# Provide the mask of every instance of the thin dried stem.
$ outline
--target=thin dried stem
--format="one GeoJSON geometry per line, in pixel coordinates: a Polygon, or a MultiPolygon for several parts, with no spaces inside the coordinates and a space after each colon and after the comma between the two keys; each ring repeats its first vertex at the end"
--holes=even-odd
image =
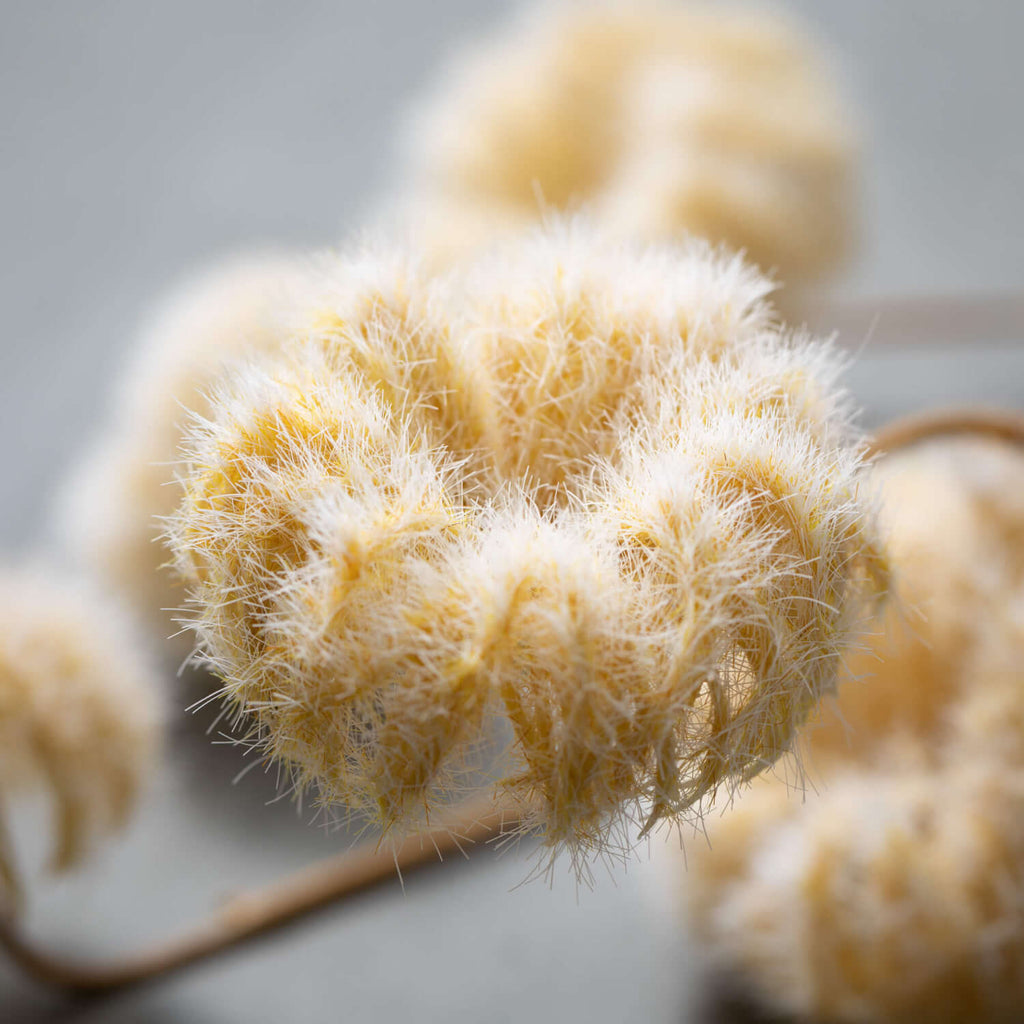
{"type": "Polygon", "coordinates": [[[942,437],[962,435],[984,437],[1016,444],[1024,444],[1024,414],[1012,411],[977,408],[953,408],[900,418],[881,429],[869,445],[869,454],[874,456],[891,453],[918,443],[942,437]]]}
{"type": "Polygon", "coordinates": [[[887,296],[846,298],[805,298],[799,310],[813,332],[825,334],[835,332],[841,344],[857,348],[868,338],[873,351],[929,347],[975,346],[980,342],[1017,342],[1024,334],[1024,291],[999,292],[952,295],[887,296]]]}
{"type": "Polygon", "coordinates": [[[288,926],[343,899],[387,883],[397,884],[412,871],[440,863],[446,855],[463,854],[517,827],[519,820],[517,812],[495,806],[492,800],[466,802],[435,828],[408,838],[394,848],[369,843],[309,867],[266,888],[238,896],[192,930],[133,956],[107,963],[82,963],[38,950],[21,935],[14,919],[0,919],[0,943],[18,966],[41,984],[77,995],[95,995],[147,983],[179,971],[199,961],[211,959],[288,926]]]}

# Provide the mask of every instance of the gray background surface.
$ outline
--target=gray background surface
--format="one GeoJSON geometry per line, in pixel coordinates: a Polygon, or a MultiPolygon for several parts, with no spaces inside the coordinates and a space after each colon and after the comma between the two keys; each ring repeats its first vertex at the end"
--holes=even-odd
{"type": "MultiPolygon", "coordinates": [[[[330,245],[363,218],[393,173],[395,131],[408,100],[426,85],[453,40],[486,26],[511,6],[490,0],[262,3],[5,0],[0,5],[0,436],[4,438],[0,539],[11,556],[38,540],[52,490],[103,417],[107,393],[147,307],[168,284],[200,263],[253,244],[330,245]]],[[[147,991],[82,1008],[38,994],[0,963],[0,1020],[203,1022],[426,1020],[680,1021],[689,1019],[696,955],[678,931],[663,860],[642,861],[578,895],[568,875],[514,889],[529,867],[523,855],[477,863],[410,880],[406,893],[369,898],[236,959],[220,962],[147,991]]],[[[846,295],[982,290],[1024,285],[1024,138],[1019,40],[1024,36],[1024,3],[923,0],[805,0],[792,4],[833,48],[861,117],[865,142],[864,237],[860,260],[838,287],[846,295]]],[[[238,752],[209,746],[200,722],[182,717],[172,765],[129,836],[74,879],[38,882],[31,921],[36,934],[68,949],[115,952],[185,922],[226,894],[332,852],[346,840],[303,824],[287,802],[264,807],[272,788],[254,773],[233,788],[238,752]]],[[[984,399],[1024,405],[1024,359],[1014,337],[991,337],[971,351],[886,352],[866,338],[851,383],[873,419],[942,400],[984,399]]],[[[42,821],[31,811],[20,818],[25,861],[38,855],[42,821]]]]}

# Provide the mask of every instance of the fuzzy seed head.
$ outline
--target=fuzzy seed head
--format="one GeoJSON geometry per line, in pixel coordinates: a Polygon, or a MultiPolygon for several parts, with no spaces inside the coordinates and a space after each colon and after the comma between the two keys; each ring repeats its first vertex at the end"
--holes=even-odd
{"type": "Polygon", "coordinates": [[[280,351],[226,377],[190,430],[183,502],[169,522],[169,540],[191,591],[201,655],[224,681],[224,693],[257,742],[323,801],[367,813],[385,828],[419,821],[457,790],[483,744],[507,738],[494,781],[552,846],[582,853],[620,850],[629,824],[678,820],[774,762],[790,745],[794,728],[835,681],[839,652],[853,631],[864,592],[884,587],[884,566],[859,486],[859,465],[826,347],[783,333],[763,301],[768,286],[754,271],[703,246],[647,249],[614,243],[582,224],[555,224],[532,239],[444,277],[405,276],[402,305],[321,306],[280,351]]]}
{"type": "MultiPolygon", "coordinates": [[[[95,839],[120,827],[131,814],[142,786],[154,766],[160,743],[161,703],[153,669],[119,609],[88,588],[39,569],[7,569],[0,576],[0,804],[6,804],[32,790],[46,790],[53,801],[55,833],[51,867],[60,871],[77,865],[95,839]]],[[[0,843],[0,881],[16,888],[17,880],[10,850],[0,843]]]]}
{"type": "Polygon", "coordinates": [[[714,830],[711,850],[699,853],[692,867],[698,872],[692,909],[695,926],[709,955],[735,969],[761,999],[778,1011],[824,1022],[933,1022],[957,1020],[1011,1021],[1017,1019],[1024,994],[1024,934],[1020,910],[1024,888],[1024,775],[978,760],[933,769],[845,768],[830,778],[827,789],[806,803],[780,786],[756,787],[714,830]]]}
{"type": "Polygon", "coordinates": [[[885,459],[874,472],[896,578],[896,597],[868,651],[849,656],[837,697],[802,739],[807,764],[826,773],[814,793],[793,794],[782,781],[797,771],[791,763],[777,777],[761,781],[710,829],[710,849],[697,851],[690,863],[688,894],[692,922],[713,960],[733,971],[769,1006],[787,1013],[828,1022],[1015,1021],[1024,997],[1024,690],[1024,455],[1006,443],[967,439],[924,444],[885,459]]]}
{"type": "Polygon", "coordinates": [[[632,238],[667,239],[689,233],[745,250],[753,261],[793,282],[817,277],[837,263],[849,245],[853,140],[825,69],[803,31],[777,16],[692,5],[609,2],[542,7],[494,39],[478,44],[453,65],[437,96],[421,112],[412,134],[411,214],[430,244],[445,254],[468,250],[536,219],[542,210],[566,210],[581,205],[614,230],[632,238]]]}
{"type": "Polygon", "coordinates": [[[868,636],[863,650],[849,656],[839,697],[825,701],[817,721],[808,726],[806,745],[811,756],[820,764],[871,755],[875,745],[895,733],[909,733],[931,749],[946,742],[948,711],[976,688],[977,661],[1011,646],[1004,638],[1012,632],[1012,611],[1024,590],[1024,458],[1011,446],[986,440],[963,439],[925,444],[883,460],[873,474],[889,553],[896,568],[893,600],[868,636]]]}

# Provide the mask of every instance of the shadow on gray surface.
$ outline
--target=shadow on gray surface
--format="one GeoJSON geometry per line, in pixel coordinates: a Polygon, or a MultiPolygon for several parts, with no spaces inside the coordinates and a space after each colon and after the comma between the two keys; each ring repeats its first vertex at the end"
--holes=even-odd
{"type": "MultiPolygon", "coordinates": [[[[213,814],[226,830],[248,838],[257,833],[292,846],[310,848],[317,857],[344,850],[356,843],[379,838],[379,830],[360,814],[339,808],[327,812],[317,809],[314,800],[306,798],[300,806],[289,791],[286,770],[277,765],[265,763],[259,752],[238,741],[242,730],[232,730],[229,715],[224,715],[221,701],[216,698],[191,711],[182,710],[172,714],[173,734],[169,744],[190,801],[203,808],[203,816],[213,814]]],[[[493,735],[479,742],[468,756],[455,798],[470,798],[492,785],[507,739],[502,725],[495,722],[493,735]]],[[[219,686],[216,679],[197,670],[182,678],[176,692],[183,709],[186,701],[200,702],[219,686]]]]}
{"type": "Polygon", "coordinates": [[[197,670],[181,678],[175,697],[181,707],[171,713],[172,731],[169,747],[173,752],[178,774],[191,802],[201,809],[198,813],[204,818],[211,816],[227,831],[248,838],[256,835],[292,846],[310,846],[321,856],[350,844],[343,834],[336,843],[325,844],[323,830],[314,824],[316,811],[297,808],[294,800],[282,790],[278,770],[273,766],[267,767],[257,753],[233,741],[230,724],[218,699],[187,711],[189,704],[200,701],[217,688],[217,680],[197,670]]]}
{"type": "MultiPolygon", "coordinates": [[[[395,879],[387,878],[376,885],[335,902],[327,903],[269,932],[165,976],[115,992],[81,996],[63,994],[37,983],[22,973],[0,953],[0,1024],[219,1024],[270,1019],[231,1003],[230,984],[222,983],[228,972],[243,980],[264,963],[276,964],[290,945],[312,951],[312,956],[338,956],[330,949],[347,917],[366,920],[396,912],[403,916],[410,908],[410,901],[395,879]],[[209,1013],[209,1006],[232,1007],[221,1013],[209,1013]]],[[[414,874],[417,900],[432,889],[441,892],[451,883],[452,871],[460,872],[463,883],[494,874],[494,851],[480,850],[478,856],[454,859],[454,863],[430,862],[414,874]]],[[[85,949],[69,954],[72,959],[90,959],[85,949]]],[[[294,979],[280,982],[281,991],[290,992],[289,985],[300,984],[294,979]]],[[[338,1008],[344,1007],[344,1000],[339,996],[338,1008]]],[[[339,1019],[345,1019],[343,1010],[338,1009],[339,1019]]]]}
{"type": "MultiPolygon", "coordinates": [[[[79,998],[63,997],[18,986],[18,991],[12,995],[4,982],[0,982],[0,1019],[5,1024],[136,1024],[141,1020],[137,1003],[129,996],[115,996],[100,998],[79,998]]],[[[151,1009],[147,1006],[144,1018],[146,1024],[229,1024],[231,1018],[220,1015],[210,1015],[194,1005],[151,1009]]]]}
{"type": "Polygon", "coordinates": [[[696,1020],[702,1024],[799,1024],[796,1018],[770,1011],[763,1006],[736,975],[722,972],[707,977],[702,984],[702,996],[697,1009],[696,1020]]]}

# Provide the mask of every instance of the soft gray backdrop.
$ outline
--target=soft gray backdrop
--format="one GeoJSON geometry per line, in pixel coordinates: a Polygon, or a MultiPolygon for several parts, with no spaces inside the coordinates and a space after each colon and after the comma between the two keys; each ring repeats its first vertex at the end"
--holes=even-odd
{"type": "MultiPolygon", "coordinates": [[[[361,220],[393,173],[393,141],[405,104],[426,85],[454,39],[489,25],[511,7],[496,0],[242,2],[238,0],[151,2],[4,0],[0,5],[0,436],[4,437],[0,538],[9,552],[20,551],[40,537],[50,493],[102,416],[109,388],[150,300],[196,264],[253,244],[328,245],[361,220]]],[[[526,872],[525,861],[515,856],[411,880],[406,894],[367,900],[246,955],[102,1005],[73,1008],[39,995],[0,964],[0,1019],[152,1022],[483,1020],[681,1021],[688,1012],[693,955],[679,936],[659,864],[642,863],[578,897],[568,879],[511,890],[526,872]]],[[[1024,3],[950,0],[806,0],[791,4],[836,51],[849,93],[861,110],[865,148],[864,242],[860,261],[839,289],[854,295],[1021,287],[1024,282],[1024,139],[1019,41],[1024,35],[1024,3]]],[[[38,935],[83,951],[117,950],[189,919],[220,896],[335,850],[341,840],[300,823],[289,804],[264,807],[269,787],[253,776],[232,790],[237,752],[214,748],[185,725],[170,771],[129,838],[75,879],[55,884],[40,880],[31,920],[38,935]]],[[[980,338],[977,351],[887,353],[868,342],[851,381],[875,417],[943,398],[1024,402],[1024,361],[1013,337],[980,338]]],[[[39,820],[23,818],[25,861],[38,854],[39,820]]]]}

